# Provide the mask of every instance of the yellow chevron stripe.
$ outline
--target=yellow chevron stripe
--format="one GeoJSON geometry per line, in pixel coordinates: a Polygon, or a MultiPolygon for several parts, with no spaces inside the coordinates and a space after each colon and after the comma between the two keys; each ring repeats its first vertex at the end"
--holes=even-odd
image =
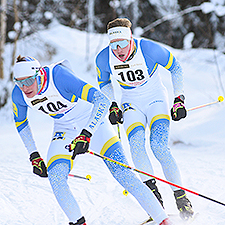
{"type": "Polygon", "coordinates": [[[167,69],[168,69],[172,66],[173,60],[173,56],[171,52],[170,55],[169,60],[166,66],[164,67],[167,69]]]}
{"type": "Polygon", "coordinates": [[[93,86],[89,84],[86,84],[83,88],[81,96],[82,99],[87,101],[88,93],[89,91],[93,86]]]}
{"type": "Polygon", "coordinates": [[[13,102],[12,101],[13,109],[13,113],[14,113],[17,118],[18,116],[18,109],[15,103],[13,102]]]}
{"type": "Polygon", "coordinates": [[[133,87],[131,86],[121,82],[118,80],[117,79],[118,83],[122,86],[124,86],[133,87]]]}
{"type": "Polygon", "coordinates": [[[26,119],[20,122],[17,122],[15,123],[16,127],[20,127],[19,126],[27,121],[27,117],[26,119]]]}
{"type": "Polygon", "coordinates": [[[75,102],[74,101],[76,97],[74,94],[71,99],[71,102],[75,102]]]}
{"type": "Polygon", "coordinates": [[[99,79],[101,78],[101,73],[98,67],[96,65],[96,68],[99,79]]]}
{"type": "MultiPolygon", "coordinates": [[[[102,83],[105,83],[105,81],[98,81],[98,83],[99,87],[102,83]]],[[[111,79],[110,77],[108,81],[111,81],[111,79]]]]}
{"type": "Polygon", "coordinates": [[[105,83],[103,81],[99,81],[98,83],[99,87],[102,83],[105,83]]]}
{"type": "Polygon", "coordinates": [[[166,119],[170,120],[170,119],[169,115],[165,114],[158,114],[160,115],[156,115],[156,116],[152,118],[149,128],[151,129],[152,124],[157,120],[162,119],[166,119]]]}
{"type": "Polygon", "coordinates": [[[71,159],[71,155],[64,155],[58,154],[60,155],[56,155],[52,157],[51,158],[48,162],[47,164],[47,168],[55,161],[58,159],[66,159],[70,160],[71,164],[71,166],[70,170],[72,170],[73,166],[73,160],[71,159]]]}
{"type": "Polygon", "coordinates": [[[106,142],[102,148],[100,154],[103,155],[104,155],[107,150],[114,144],[115,144],[115,143],[120,141],[118,137],[119,136],[115,136],[113,137],[106,142]]]}
{"type": "Polygon", "coordinates": [[[141,123],[139,122],[135,122],[137,123],[134,123],[128,127],[128,130],[127,128],[126,132],[127,138],[129,134],[135,127],[140,126],[142,126],[145,130],[145,126],[141,123]]]}
{"type": "Polygon", "coordinates": [[[155,71],[158,65],[158,63],[156,63],[150,75],[148,76],[151,77],[152,75],[155,71]]]}

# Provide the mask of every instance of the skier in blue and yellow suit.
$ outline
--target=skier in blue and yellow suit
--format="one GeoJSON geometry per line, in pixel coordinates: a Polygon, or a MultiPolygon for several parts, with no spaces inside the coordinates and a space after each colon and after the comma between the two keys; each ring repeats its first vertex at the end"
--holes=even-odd
{"type": "MultiPolygon", "coordinates": [[[[18,132],[28,151],[33,168],[33,172],[42,177],[48,177],[55,196],[60,206],[68,217],[70,225],[86,225],[85,217],[83,216],[78,204],[71,192],[67,182],[68,175],[73,166],[73,160],[76,155],[87,152],[90,142],[90,148],[94,151],[118,161],[127,164],[121,143],[116,135],[107,118],[105,118],[110,105],[110,100],[101,92],[91,85],[76,77],[70,68],[68,61],[62,61],[42,68],[38,60],[31,57],[23,57],[19,56],[14,67],[14,80],[16,84],[13,90],[12,95],[14,118],[18,132]],[[28,107],[52,117],[54,121],[53,135],[47,155],[47,169],[34,141],[27,116],[28,107]],[[70,143],[69,149],[73,155],[64,147],[70,143]]],[[[107,166],[114,177],[122,186],[134,196],[149,216],[150,214],[158,224],[165,225],[169,224],[168,217],[163,208],[149,188],[140,181],[131,170],[111,162],[105,161],[107,166]]]]}
{"type": "MultiPolygon", "coordinates": [[[[179,63],[173,55],[173,54],[159,44],[153,41],[144,39],[133,39],[131,29],[131,22],[125,18],[118,18],[109,22],[107,26],[107,31],[110,43],[96,57],[96,64],[98,75],[98,82],[101,90],[111,99],[112,103],[109,117],[111,124],[123,123],[129,141],[132,158],[136,168],[153,175],[153,169],[148,156],[145,146],[145,130],[147,126],[150,130],[150,145],[154,155],[161,164],[164,173],[167,180],[176,184],[181,185],[181,180],[179,170],[174,158],[168,146],[169,130],[170,121],[167,90],[162,83],[159,72],[159,66],[165,67],[171,74],[175,98],[171,113],[172,119],[177,121],[186,116],[186,110],[184,104],[183,77],[183,72],[179,63]],[[122,112],[119,108],[116,101],[110,75],[117,80],[121,88],[122,95],[121,102],[122,112]]],[[[177,206],[180,212],[180,216],[185,220],[189,218],[193,215],[193,210],[190,202],[186,196],[185,192],[175,187],[171,186],[175,196],[177,206]]],[[[163,206],[163,201],[156,185],[155,179],[147,179],[145,175],[141,175],[142,180],[154,193],[163,206]]]]}

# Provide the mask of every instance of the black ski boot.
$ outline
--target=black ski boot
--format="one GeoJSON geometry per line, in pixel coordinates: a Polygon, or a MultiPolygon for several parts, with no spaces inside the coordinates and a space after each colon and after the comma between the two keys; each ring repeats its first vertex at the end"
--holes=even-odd
{"type": "Polygon", "coordinates": [[[186,198],[186,194],[184,190],[176,190],[178,191],[174,191],[174,195],[176,200],[177,207],[180,212],[180,216],[183,220],[187,220],[192,217],[194,213],[191,203],[187,197],[186,198]]]}
{"type": "Polygon", "coordinates": [[[76,223],[70,222],[69,221],[69,225],[87,225],[85,222],[85,218],[84,217],[80,217],[82,218],[78,219],[76,223]]]}
{"type": "Polygon", "coordinates": [[[158,190],[158,189],[156,185],[156,181],[155,179],[152,179],[142,182],[145,183],[152,191],[164,209],[162,197],[158,190]]]}

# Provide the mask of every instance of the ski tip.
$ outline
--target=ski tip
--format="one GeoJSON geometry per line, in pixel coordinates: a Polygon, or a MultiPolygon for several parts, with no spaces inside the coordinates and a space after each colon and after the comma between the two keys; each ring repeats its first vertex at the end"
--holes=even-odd
{"type": "Polygon", "coordinates": [[[153,225],[158,224],[152,219],[154,218],[150,217],[146,220],[144,221],[139,225],[146,225],[144,224],[153,225]]]}

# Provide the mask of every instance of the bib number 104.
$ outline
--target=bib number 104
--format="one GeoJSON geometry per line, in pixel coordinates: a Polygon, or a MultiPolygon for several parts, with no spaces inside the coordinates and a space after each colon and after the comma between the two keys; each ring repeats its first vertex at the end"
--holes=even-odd
{"type": "Polygon", "coordinates": [[[132,82],[137,80],[139,81],[144,79],[145,78],[143,74],[143,71],[139,69],[134,71],[130,70],[125,72],[127,73],[121,72],[118,74],[121,78],[121,79],[123,82],[127,82],[127,80],[132,82]]]}

